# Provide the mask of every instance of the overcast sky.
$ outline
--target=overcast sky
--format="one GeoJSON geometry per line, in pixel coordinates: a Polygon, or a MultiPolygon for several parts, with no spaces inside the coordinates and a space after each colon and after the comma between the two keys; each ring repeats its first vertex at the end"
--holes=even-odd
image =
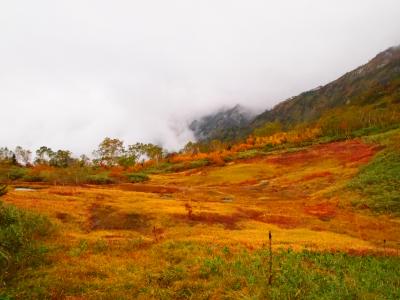
{"type": "Polygon", "coordinates": [[[169,0],[121,1],[49,0],[3,1],[0,5],[0,146],[37,148],[46,144],[54,149],[67,148],[78,154],[91,152],[105,136],[118,137],[130,144],[138,141],[159,143],[170,149],[180,148],[191,136],[186,124],[192,118],[223,106],[232,106],[239,103],[261,111],[291,96],[326,83],[364,63],[386,48],[400,43],[400,0],[293,0],[289,1],[245,0],[179,1],[169,0]]]}

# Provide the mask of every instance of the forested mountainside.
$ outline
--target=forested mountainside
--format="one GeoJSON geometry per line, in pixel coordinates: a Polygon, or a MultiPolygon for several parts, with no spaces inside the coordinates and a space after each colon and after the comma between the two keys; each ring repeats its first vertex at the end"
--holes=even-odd
{"type": "Polygon", "coordinates": [[[400,104],[400,46],[397,46],[380,53],[368,63],[348,73],[336,80],[326,85],[303,93],[287,100],[277,105],[272,109],[264,112],[256,117],[251,124],[253,128],[257,127],[267,122],[279,121],[283,123],[295,123],[313,121],[317,119],[331,109],[343,106],[364,106],[371,105],[375,107],[385,107],[392,104],[400,104]]]}
{"type": "Polygon", "coordinates": [[[344,75],[338,79],[328,84],[309,91],[304,92],[299,95],[286,100],[280,103],[273,108],[255,116],[243,107],[238,105],[230,109],[225,109],[192,122],[190,128],[198,141],[205,141],[215,139],[228,141],[244,137],[267,123],[278,122],[284,127],[294,126],[301,123],[317,122],[322,116],[338,116],[347,112],[363,110],[376,113],[380,110],[390,110],[393,106],[397,109],[400,103],[400,45],[380,53],[366,64],[344,75]]]}

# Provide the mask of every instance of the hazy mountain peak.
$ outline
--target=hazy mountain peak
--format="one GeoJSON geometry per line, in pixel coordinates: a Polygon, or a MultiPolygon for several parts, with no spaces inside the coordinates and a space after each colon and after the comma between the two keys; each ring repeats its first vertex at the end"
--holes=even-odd
{"type": "Polygon", "coordinates": [[[229,108],[224,107],[213,113],[211,113],[193,121],[189,127],[194,133],[197,140],[227,139],[234,139],[240,136],[242,132],[242,129],[249,125],[255,114],[249,109],[239,104],[238,104],[233,107],[229,108]]]}

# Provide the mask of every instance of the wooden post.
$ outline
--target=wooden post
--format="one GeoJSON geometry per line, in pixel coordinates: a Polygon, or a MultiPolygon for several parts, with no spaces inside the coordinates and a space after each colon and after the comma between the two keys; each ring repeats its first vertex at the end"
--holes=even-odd
{"type": "Polygon", "coordinates": [[[269,276],[269,285],[273,284],[272,283],[272,234],[270,230],[269,232],[269,252],[270,256],[269,263],[269,271],[270,275],[269,276]]]}
{"type": "Polygon", "coordinates": [[[383,240],[384,248],[384,254],[386,257],[386,239],[383,240]]]}
{"type": "Polygon", "coordinates": [[[156,226],[153,226],[153,233],[155,242],[158,242],[158,239],[156,226]]]}

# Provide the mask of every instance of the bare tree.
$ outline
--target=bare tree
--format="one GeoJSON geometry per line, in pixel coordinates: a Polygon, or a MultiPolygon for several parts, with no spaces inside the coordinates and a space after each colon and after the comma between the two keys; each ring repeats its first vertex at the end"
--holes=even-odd
{"type": "Polygon", "coordinates": [[[30,150],[24,149],[20,146],[17,146],[15,149],[14,153],[15,153],[18,163],[22,164],[26,166],[30,165],[31,161],[31,157],[32,153],[30,150]]]}

